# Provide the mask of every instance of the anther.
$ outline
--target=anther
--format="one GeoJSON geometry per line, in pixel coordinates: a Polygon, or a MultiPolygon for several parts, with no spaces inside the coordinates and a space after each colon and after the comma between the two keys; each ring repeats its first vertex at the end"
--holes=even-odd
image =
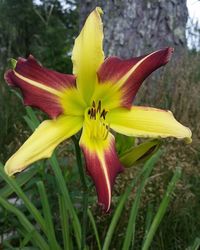
{"type": "Polygon", "coordinates": [[[93,99],[92,105],[95,109],[95,103],[93,99]]]}
{"type": "Polygon", "coordinates": [[[99,112],[100,114],[101,110],[101,101],[98,102],[97,112],[99,112]]]}
{"type": "Polygon", "coordinates": [[[93,108],[91,108],[90,116],[90,120],[93,116],[93,108]]]}
{"type": "Polygon", "coordinates": [[[99,116],[104,118],[104,115],[105,109],[103,109],[104,110],[100,113],[102,114],[99,116]]]}
{"type": "Polygon", "coordinates": [[[104,108],[100,116],[101,117],[103,117],[104,121],[107,113],[107,110],[106,112],[104,108]]]}
{"type": "Polygon", "coordinates": [[[96,121],[96,109],[94,109],[93,116],[93,117],[96,121]]]}

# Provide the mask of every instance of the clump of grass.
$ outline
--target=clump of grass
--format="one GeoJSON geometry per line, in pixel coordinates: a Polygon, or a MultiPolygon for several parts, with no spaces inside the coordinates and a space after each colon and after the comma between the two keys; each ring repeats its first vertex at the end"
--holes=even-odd
{"type": "MultiPolygon", "coordinates": [[[[182,142],[171,139],[167,140],[164,145],[165,153],[160,160],[158,167],[154,169],[152,180],[146,188],[146,195],[143,201],[143,209],[141,209],[140,223],[143,225],[142,216],[145,212],[147,202],[151,201],[154,205],[158,203],[166,187],[166,181],[170,173],[176,166],[180,166],[183,170],[183,176],[179,184],[168,212],[159,229],[153,242],[152,249],[185,249],[190,245],[192,245],[194,240],[200,231],[200,224],[198,219],[200,215],[199,193],[200,181],[200,152],[199,148],[200,144],[200,100],[199,96],[200,90],[200,53],[194,52],[187,52],[175,60],[172,59],[170,63],[159,72],[158,77],[150,78],[142,87],[137,98],[136,102],[144,105],[162,108],[171,110],[177,119],[186,126],[190,127],[193,133],[193,140],[192,144],[186,145],[182,142]]],[[[138,241],[140,241],[140,235],[138,235],[138,241]]]]}

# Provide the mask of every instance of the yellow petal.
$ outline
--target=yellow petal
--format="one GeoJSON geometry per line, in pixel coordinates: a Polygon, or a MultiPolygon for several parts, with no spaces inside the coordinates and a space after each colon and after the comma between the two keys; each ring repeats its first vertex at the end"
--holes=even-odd
{"type": "Polygon", "coordinates": [[[109,124],[112,129],[119,133],[124,134],[128,136],[143,137],[154,137],[152,138],[160,137],[164,138],[169,137],[174,137],[187,140],[187,142],[191,142],[191,138],[192,134],[189,128],[186,127],[181,124],[174,118],[173,114],[169,111],[162,110],[148,107],[142,107],[134,106],[129,110],[121,108],[113,110],[108,113],[106,117],[109,124]]]}
{"type": "Polygon", "coordinates": [[[109,110],[117,108],[121,106],[123,92],[119,90],[116,85],[110,84],[112,83],[101,84],[97,83],[92,98],[95,102],[97,102],[101,99],[102,107],[106,108],[106,110],[109,110]]]}
{"type": "Polygon", "coordinates": [[[70,88],[68,89],[64,89],[60,95],[59,100],[61,104],[62,110],[63,108],[63,113],[66,115],[79,116],[83,116],[86,108],[87,106],[82,97],[80,93],[77,89],[78,88],[70,88]]]}
{"type": "Polygon", "coordinates": [[[103,40],[103,28],[101,18],[102,10],[98,6],[88,17],[82,30],[78,37],[76,38],[74,46],[72,53],[73,69],[73,73],[77,76],[77,86],[85,100],[89,104],[95,85],[97,81],[97,71],[100,66],[104,61],[103,44],[102,46],[103,40]]]}
{"type": "Polygon", "coordinates": [[[49,120],[42,122],[39,126],[35,131],[27,140],[15,154],[7,161],[5,166],[5,170],[8,175],[12,175],[25,169],[27,166],[36,161],[45,158],[49,158],[52,154],[52,153],[56,146],[64,140],[68,138],[80,130],[82,126],[82,118],[77,116],[78,117],[68,116],[61,116],[55,120],[49,120]]]}

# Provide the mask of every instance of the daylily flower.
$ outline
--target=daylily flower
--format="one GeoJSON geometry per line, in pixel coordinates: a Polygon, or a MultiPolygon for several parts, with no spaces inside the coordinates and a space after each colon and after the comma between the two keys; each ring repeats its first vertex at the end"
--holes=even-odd
{"type": "Polygon", "coordinates": [[[12,175],[23,170],[32,163],[43,158],[47,158],[51,156],[53,151],[58,144],[70,137],[82,129],[82,134],[80,140],[80,146],[84,155],[88,172],[95,184],[98,196],[98,200],[103,206],[106,211],[110,209],[112,188],[117,174],[124,169],[118,158],[115,147],[115,140],[112,131],[129,136],[138,137],[149,137],[158,138],[175,137],[181,139],[191,140],[191,131],[176,120],[170,111],[166,111],[149,107],[131,106],[137,92],[144,79],[152,72],[168,62],[173,51],[172,47],[159,50],[147,55],[125,60],[115,57],[109,57],[104,60],[104,55],[102,47],[103,37],[103,29],[101,19],[102,11],[98,6],[88,17],[82,30],[75,41],[74,47],[72,52],[73,70],[74,75],[63,74],[44,68],[30,55],[27,59],[19,58],[14,69],[6,71],[5,79],[9,85],[17,87],[21,89],[24,100],[24,104],[36,107],[47,113],[53,119],[42,122],[32,135],[10,159],[6,162],[5,170],[8,175],[12,175]]]}

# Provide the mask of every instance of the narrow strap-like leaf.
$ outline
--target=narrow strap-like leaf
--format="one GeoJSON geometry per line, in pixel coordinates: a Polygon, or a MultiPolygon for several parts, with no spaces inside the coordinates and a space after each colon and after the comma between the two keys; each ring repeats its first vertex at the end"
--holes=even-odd
{"type": "Polygon", "coordinates": [[[81,227],[80,222],[77,215],[71,200],[65,181],[58,163],[55,155],[54,155],[50,158],[50,162],[53,170],[54,171],[58,187],[60,191],[63,196],[64,200],[64,205],[66,210],[68,210],[71,218],[72,224],[74,231],[75,236],[77,244],[80,250],[81,242],[81,227]]]}
{"type": "Polygon", "coordinates": [[[51,250],[61,250],[61,248],[58,243],[56,239],[56,237],[53,224],[53,220],[49,204],[47,196],[44,185],[42,181],[40,181],[38,182],[37,183],[38,188],[40,195],[41,200],[40,198],[42,204],[44,217],[46,225],[46,227],[49,229],[47,230],[48,234],[47,235],[50,247],[51,250]]]}
{"type": "MultiPolygon", "coordinates": [[[[30,168],[30,169],[24,172],[17,176],[15,180],[17,184],[17,185],[21,187],[22,186],[26,183],[38,172],[38,168],[36,167],[32,168],[30,168]]],[[[8,185],[6,185],[2,188],[0,190],[0,196],[4,198],[6,198],[11,195],[14,191],[11,187],[11,186],[7,184],[8,185]]],[[[0,162],[0,167],[3,168],[3,166],[0,162]]]]}
{"type": "Polygon", "coordinates": [[[180,168],[176,168],[175,172],[169,184],[168,185],[167,189],[163,198],[156,214],[154,218],[150,228],[143,245],[142,250],[148,250],[150,246],[154,236],[161,221],[168,207],[170,201],[171,195],[175,188],[177,183],[181,176],[181,170],[180,168]]]}
{"type": "Polygon", "coordinates": [[[63,242],[64,246],[64,250],[72,249],[72,244],[70,236],[70,232],[69,215],[68,216],[69,211],[65,208],[65,204],[64,199],[62,194],[59,194],[58,197],[59,202],[60,218],[62,230],[63,242]]]}
{"type": "Polygon", "coordinates": [[[118,222],[121,216],[121,214],[123,210],[124,205],[130,194],[133,188],[138,182],[138,181],[143,174],[150,168],[155,165],[161,154],[161,151],[159,151],[154,155],[145,163],[143,168],[136,178],[132,180],[132,181],[126,189],[124,193],[121,197],[118,204],[113,216],[107,232],[103,247],[103,250],[109,250],[110,244],[118,222]]]}
{"type": "Polygon", "coordinates": [[[41,227],[41,228],[45,234],[47,234],[47,230],[45,222],[37,208],[34,205],[28,198],[24,192],[23,192],[21,188],[17,183],[13,177],[9,177],[4,171],[2,167],[0,165],[0,175],[7,183],[13,190],[18,196],[18,197],[22,199],[26,207],[32,215],[36,221],[41,227]]]}
{"type": "Polygon", "coordinates": [[[32,232],[32,238],[34,241],[34,242],[40,249],[45,250],[49,250],[49,247],[46,242],[42,237],[35,229],[35,228],[29,221],[26,217],[20,210],[16,208],[4,199],[1,196],[0,198],[0,202],[1,206],[2,206],[7,210],[14,214],[18,217],[19,221],[24,228],[27,232],[32,232]]]}
{"type": "Polygon", "coordinates": [[[101,245],[98,232],[95,220],[92,213],[90,209],[88,209],[87,212],[89,218],[92,225],[93,230],[96,238],[98,248],[99,250],[103,249],[101,247],[101,245]]]}
{"type": "Polygon", "coordinates": [[[200,238],[198,237],[196,238],[195,239],[193,245],[190,247],[186,249],[188,250],[198,250],[200,246],[200,238]]]}
{"type": "Polygon", "coordinates": [[[136,197],[134,199],[131,210],[130,215],[128,222],[128,226],[126,232],[124,241],[122,249],[124,250],[129,249],[131,244],[134,245],[135,228],[137,215],[138,215],[139,206],[141,198],[142,192],[144,188],[149,176],[152,171],[155,164],[149,164],[149,166],[146,171],[145,171],[140,185],[136,193],[136,197]]]}

